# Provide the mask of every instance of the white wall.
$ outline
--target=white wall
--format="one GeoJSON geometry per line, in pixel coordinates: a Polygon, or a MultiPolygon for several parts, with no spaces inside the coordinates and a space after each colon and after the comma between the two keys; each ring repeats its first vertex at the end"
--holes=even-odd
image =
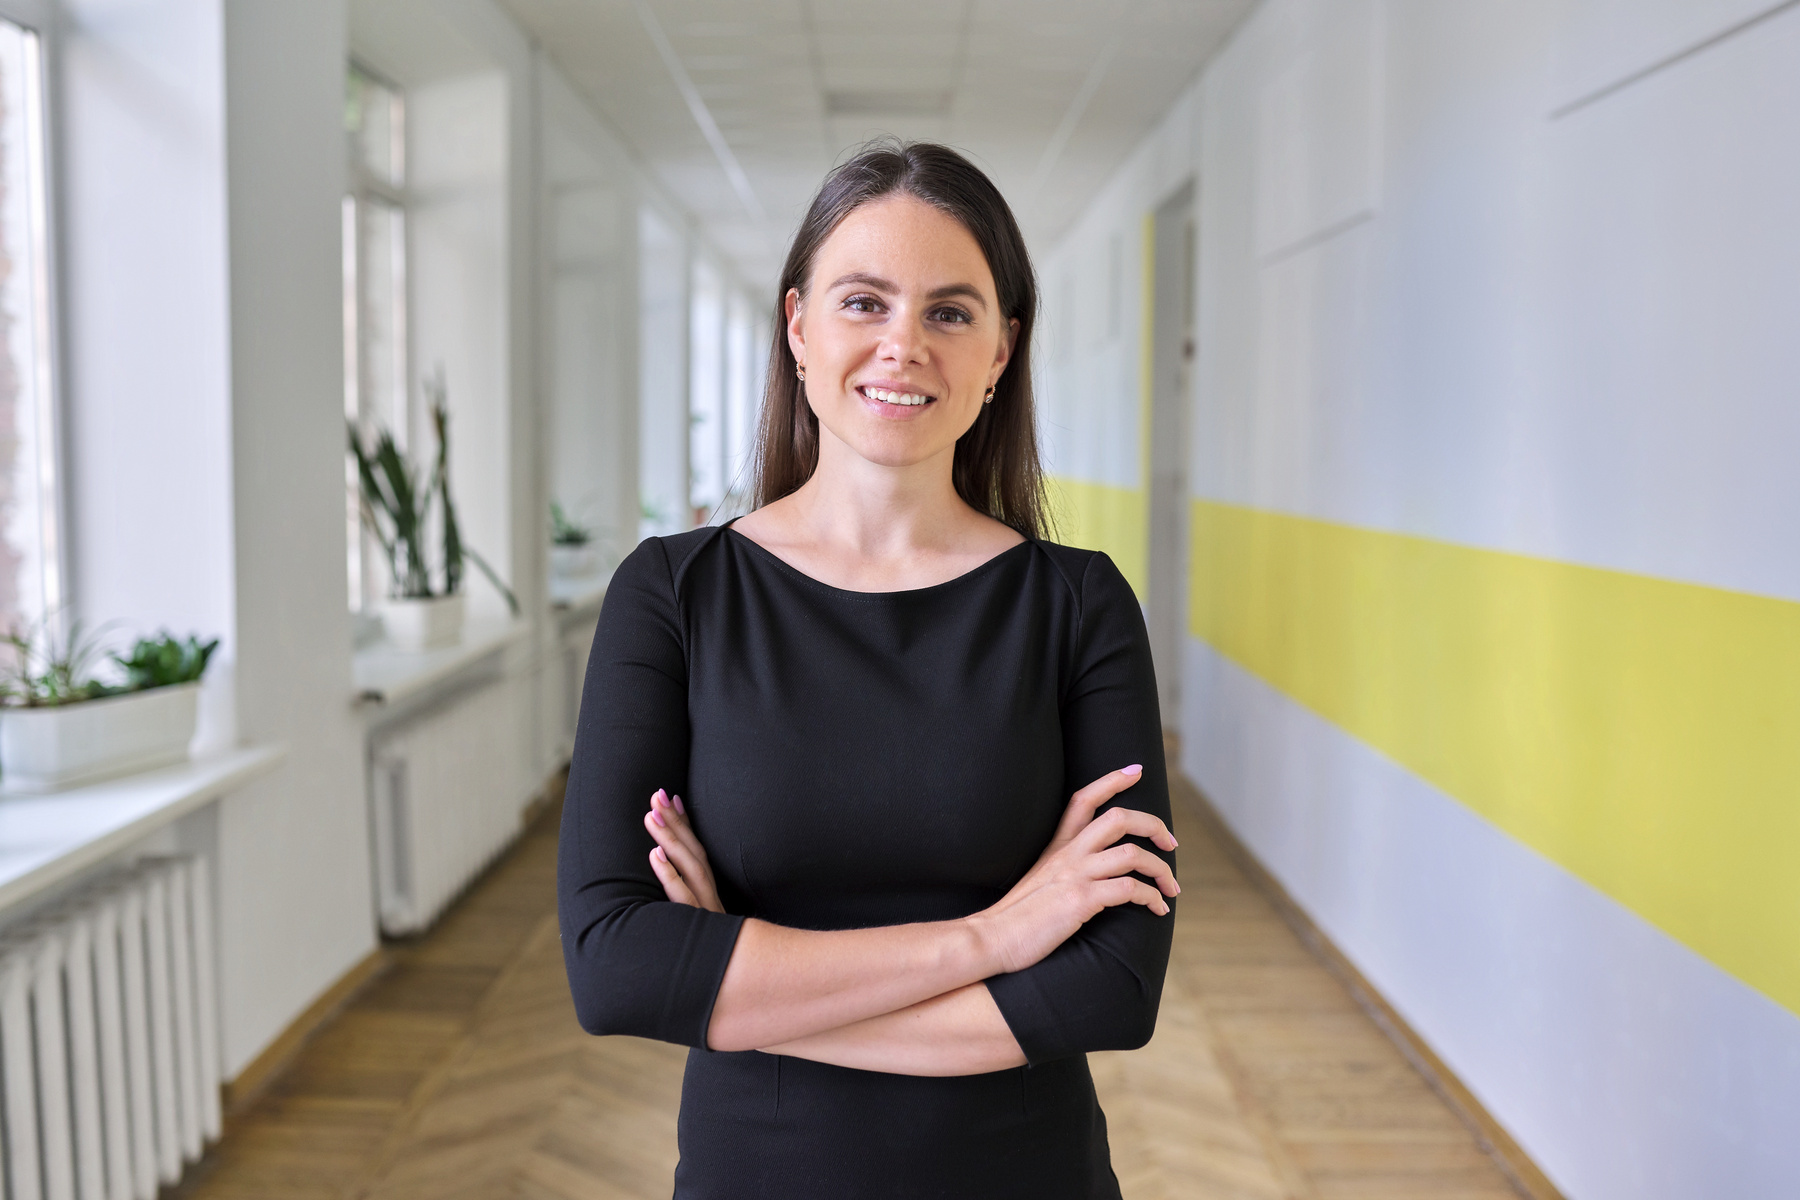
{"type": "Polygon", "coordinates": [[[291,750],[277,775],[221,802],[219,824],[221,979],[228,1073],[241,1069],[313,999],[374,947],[360,729],[350,707],[343,517],[342,341],[339,208],[345,184],[342,110],[345,16],[342,3],[233,0],[224,5],[230,255],[233,508],[236,529],[239,729],[248,742],[284,742],[291,750]]]}
{"type": "MultiPolygon", "coordinates": [[[[1188,177],[1199,180],[1200,354],[1189,472],[1195,499],[1790,600],[1800,598],[1799,404],[1800,329],[1800,9],[1754,0],[1720,4],[1268,0],[1249,19],[1044,264],[1054,349],[1047,361],[1052,469],[1103,482],[1134,482],[1101,452],[1107,426],[1136,429],[1135,369],[1098,337],[1108,247],[1188,177]]],[[[1302,904],[1572,1198],[1786,1197],[1800,1178],[1800,1017],[1196,637],[1187,640],[1182,765],[1302,904]]]]}

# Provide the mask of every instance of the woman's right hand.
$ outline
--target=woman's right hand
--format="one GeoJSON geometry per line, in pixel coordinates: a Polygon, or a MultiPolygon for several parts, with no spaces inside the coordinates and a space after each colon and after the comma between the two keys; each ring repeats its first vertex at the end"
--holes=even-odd
{"type": "Polygon", "coordinates": [[[1101,910],[1125,903],[1139,903],[1161,916],[1171,912],[1166,899],[1181,891],[1167,862],[1143,847],[1121,842],[1126,836],[1144,837],[1163,850],[1172,851],[1178,843],[1163,821],[1149,813],[1118,807],[1096,818],[1096,810],[1142,778],[1139,765],[1109,773],[1073,794],[1051,841],[1033,867],[998,903],[967,919],[996,956],[1001,974],[1021,970],[1041,960],[1101,910]],[[1134,873],[1151,879],[1155,886],[1133,877],[1134,873]]]}
{"type": "Polygon", "coordinates": [[[649,856],[650,866],[670,901],[721,913],[723,909],[706,851],[689,821],[680,797],[660,789],[652,796],[650,809],[644,817],[645,827],[656,843],[649,856]]]}

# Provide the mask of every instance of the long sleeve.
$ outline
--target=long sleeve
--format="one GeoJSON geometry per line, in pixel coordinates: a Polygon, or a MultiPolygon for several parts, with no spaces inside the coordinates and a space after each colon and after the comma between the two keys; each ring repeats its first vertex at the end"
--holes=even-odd
{"type": "MultiPolygon", "coordinates": [[[[1091,1051],[1138,1048],[1153,1034],[1172,938],[1174,914],[1161,918],[1139,904],[1127,904],[1104,910],[1044,960],[1025,970],[988,979],[988,987],[1019,1045],[1032,1064],[1091,1051]]],[[[1089,559],[1080,581],[1081,610],[1071,679],[1062,707],[1066,791],[1072,792],[1106,773],[1137,762],[1144,766],[1142,779],[1101,810],[1121,805],[1170,820],[1171,811],[1154,670],[1144,621],[1134,593],[1110,559],[1098,552],[1089,559]]],[[[1171,862],[1175,858],[1140,839],[1131,839],[1171,862]]]]}
{"type": "Polygon", "coordinates": [[[654,842],[641,824],[653,792],[662,787],[677,795],[686,790],[690,739],[687,666],[681,617],[665,542],[649,538],[621,564],[609,585],[589,659],[562,820],[558,868],[559,913],[565,961],[580,1025],[590,1033],[631,1035],[702,1047],[714,1002],[743,919],[669,902],[648,864],[654,842]]]}

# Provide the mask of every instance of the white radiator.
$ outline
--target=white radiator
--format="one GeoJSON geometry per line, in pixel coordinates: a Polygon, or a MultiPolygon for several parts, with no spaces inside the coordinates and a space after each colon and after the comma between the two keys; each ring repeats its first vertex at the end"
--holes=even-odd
{"type": "Polygon", "coordinates": [[[154,1200],[161,1184],[173,1184],[221,1130],[220,1061],[209,876],[205,858],[146,859],[79,892],[0,937],[0,1128],[4,1145],[3,1195],[8,1200],[154,1200]]]}
{"type": "Polygon", "coordinates": [[[510,699],[514,685],[504,681],[471,690],[413,719],[377,730],[371,737],[370,792],[378,900],[382,931],[396,936],[426,929],[439,913],[518,833],[523,802],[516,706],[510,699]]]}

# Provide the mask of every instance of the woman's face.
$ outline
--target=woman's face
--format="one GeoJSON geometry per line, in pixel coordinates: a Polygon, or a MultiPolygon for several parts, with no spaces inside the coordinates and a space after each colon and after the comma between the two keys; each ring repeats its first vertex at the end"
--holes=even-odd
{"type": "Polygon", "coordinates": [[[1001,313],[992,274],[977,242],[960,222],[910,195],[895,194],[864,204],[843,220],[818,250],[806,299],[791,289],[786,298],[790,347],[807,374],[803,390],[822,427],[822,439],[834,438],[865,459],[887,466],[910,466],[951,450],[980,414],[985,391],[997,382],[1008,360],[1017,324],[1001,313]]]}

